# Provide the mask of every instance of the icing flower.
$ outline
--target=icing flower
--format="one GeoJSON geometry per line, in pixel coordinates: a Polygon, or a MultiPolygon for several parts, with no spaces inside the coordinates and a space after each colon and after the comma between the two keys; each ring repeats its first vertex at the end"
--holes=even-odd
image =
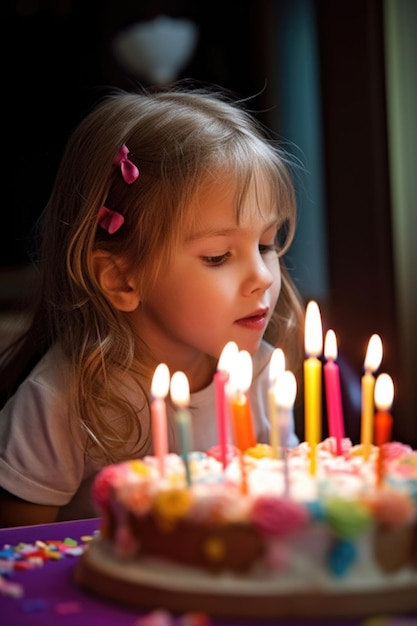
{"type": "Polygon", "coordinates": [[[390,528],[400,527],[413,522],[417,517],[417,505],[408,494],[393,490],[389,489],[381,489],[376,491],[365,500],[376,519],[383,525],[390,528]]]}
{"type": "Polygon", "coordinates": [[[264,495],[257,498],[253,504],[250,514],[251,520],[261,533],[270,536],[281,536],[290,534],[305,526],[309,518],[309,513],[307,508],[303,505],[290,499],[273,497],[264,495]]]}
{"type": "Polygon", "coordinates": [[[119,464],[117,465],[110,465],[102,469],[100,473],[96,477],[93,484],[92,493],[92,498],[94,503],[97,507],[102,508],[109,502],[109,496],[114,487],[121,486],[124,484],[127,473],[127,467],[123,464],[119,464]]]}
{"type": "Polygon", "coordinates": [[[151,509],[153,496],[150,482],[139,482],[137,483],[128,484],[123,488],[121,488],[117,496],[119,501],[126,509],[139,516],[147,513],[151,509]]]}
{"type": "Polygon", "coordinates": [[[245,451],[245,454],[251,457],[259,459],[262,458],[272,458],[272,447],[268,444],[264,444],[258,443],[257,445],[249,448],[245,451]]]}
{"type": "Polygon", "coordinates": [[[144,461],[138,460],[132,460],[128,462],[130,469],[136,474],[140,476],[147,477],[149,477],[151,473],[151,469],[142,462],[144,461]]]}
{"type": "Polygon", "coordinates": [[[358,501],[343,500],[336,498],[328,501],[325,507],[325,513],[329,524],[333,531],[340,537],[347,539],[352,538],[360,534],[367,528],[371,521],[371,516],[369,511],[364,504],[358,501]]]}
{"type": "Polygon", "coordinates": [[[384,452],[384,459],[389,460],[399,459],[404,457],[412,452],[412,448],[409,445],[394,441],[383,444],[384,452]]]}
{"type": "Polygon", "coordinates": [[[179,521],[187,516],[193,501],[192,493],[188,489],[172,488],[158,493],[155,498],[153,504],[153,509],[156,516],[161,525],[167,529],[169,529],[179,521]]]}

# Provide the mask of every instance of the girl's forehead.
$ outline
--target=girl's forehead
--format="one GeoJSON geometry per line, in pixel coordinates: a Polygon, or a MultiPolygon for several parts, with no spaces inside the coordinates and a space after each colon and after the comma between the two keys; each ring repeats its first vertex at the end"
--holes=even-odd
{"type": "Polygon", "coordinates": [[[232,212],[237,221],[261,215],[269,218],[277,213],[275,187],[270,178],[263,172],[252,172],[246,176],[241,176],[237,174],[220,172],[218,176],[211,176],[203,181],[198,187],[190,205],[190,210],[197,222],[203,220],[208,213],[222,213],[222,211],[232,212]]]}

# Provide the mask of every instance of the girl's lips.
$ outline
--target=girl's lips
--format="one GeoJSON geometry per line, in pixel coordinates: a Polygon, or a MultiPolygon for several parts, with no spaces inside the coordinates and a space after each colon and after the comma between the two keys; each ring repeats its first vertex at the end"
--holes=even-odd
{"type": "Polygon", "coordinates": [[[267,310],[263,310],[255,313],[244,318],[237,319],[235,323],[246,328],[253,330],[264,330],[266,326],[267,322],[267,310]]]}

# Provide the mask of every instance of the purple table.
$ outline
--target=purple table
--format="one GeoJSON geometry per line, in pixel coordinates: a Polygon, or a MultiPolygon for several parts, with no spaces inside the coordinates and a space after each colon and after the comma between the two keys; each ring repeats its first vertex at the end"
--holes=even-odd
{"type": "MultiPolygon", "coordinates": [[[[60,560],[45,562],[45,566],[25,571],[13,571],[8,581],[21,583],[24,588],[24,594],[22,598],[5,597],[0,595],[0,622],[6,626],[55,626],[59,625],[66,626],[137,626],[138,618],[146,613],[123,607],[91,595],[86,591],[77,587],[74,581],[74,570],[78,557],[68,556],[60,560]]],[[[63,540],[68,537],[78,541],[85,535],[92,535],[99,527],[99,519],[92,519],[52,524],[14,528],[0,530],[0,549],[7,544],[14,546],[21,542],[32,543],[36,541],[63,540]]],[[[265,626],[272,623],[278,626],[323,626],[323,620],[307,620],[247,621],[215,618],[211,620],[211,626],[265,626]]],[[[381,626],[409,626],[417,624],[417,620],[395,618],[388,620],[381,620],[381,626]]],[[[367,626],[365,621],[339,619],[338,621],[325,621],[326,626],[367,626]]],[[[373,621],[373,626],[377,626],[377,622],[373,621]]]]}

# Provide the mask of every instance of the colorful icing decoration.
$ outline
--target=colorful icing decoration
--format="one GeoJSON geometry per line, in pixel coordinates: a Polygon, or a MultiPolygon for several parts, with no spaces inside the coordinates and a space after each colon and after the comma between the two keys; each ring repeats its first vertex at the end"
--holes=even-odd
{"type": "Polygon", "coordinates": [[[352,538],[364,531],[371,521],[371,515],[369,510],[361,502],[338,499],[335,498],[330,500],[325,504],[326,516],[328,523],[336,535],[344,539],[352,538]]]}
{"type": "Polygon", "coordinates": [[[290,499],[273,497],[265,495],[261,496],[256,499],[250,512],[250,516],[251,520],[261,533],[270,536],[283,536],[295,532],[307,524],[309,518],[309,514],[308,510],[305,506],[290,499]]]}
{"type": "Polygon", "coordinates": [[[357,550],[352,542],[345,540],[336,540],[331,548],[328,560],[328,565],[330,570],[335,576],[340,577],[346,575],[351,565],[355,560],[357,555],[357,550]]]}
{"type": "Polygon", "coordinates": [[[181,520],[185,518],[190,509],[193,498],[191,491],[183,488],[172,488],[156,494],[153,504],[153,510],[161,529],[170,530],[181,520]]]}

